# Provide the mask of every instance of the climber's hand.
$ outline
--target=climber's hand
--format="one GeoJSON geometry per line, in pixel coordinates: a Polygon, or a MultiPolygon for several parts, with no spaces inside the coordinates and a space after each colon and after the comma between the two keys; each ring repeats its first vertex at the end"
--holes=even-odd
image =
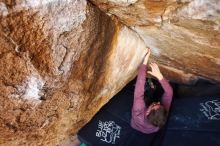
{"type": "Polygon", "coordinates": [[[147,73],[153,76],[159,80],[162,80],[163,79],[163,75],[161,73],[157,64],[155,63],[150,63],[150,65],[151,71],[148,71],[147,73]]]}

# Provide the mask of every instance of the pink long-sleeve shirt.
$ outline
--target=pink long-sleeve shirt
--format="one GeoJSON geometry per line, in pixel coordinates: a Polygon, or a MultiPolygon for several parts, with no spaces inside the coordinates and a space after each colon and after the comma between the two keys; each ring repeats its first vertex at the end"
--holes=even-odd
{"type": "MultiPolygon", "coordinates": [[[[142,64],[141,64],[139,68],[138,75],[135,87],[134,96],[134,100],[132,110],[131,126],[135,129],[144,133],[148,133],[147,134],[156,132],[160,129],[159,128],[154,126],[146,120],[145,115],[146,111],[148,108],[149,107],[145,106],[144,97],[144,87],[146,80],[146,65],[142,64]]],[[[162,96],[162,104],[167,111],[169,111],[173,95],[173,89],[165,78],[163,78],[163,79],[159,81],[164,91],[164,93],[162,96]]]]}

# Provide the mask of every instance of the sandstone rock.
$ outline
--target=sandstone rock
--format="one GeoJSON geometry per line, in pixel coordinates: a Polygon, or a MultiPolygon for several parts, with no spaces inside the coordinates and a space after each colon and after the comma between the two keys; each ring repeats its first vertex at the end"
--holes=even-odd
{"type": "Polygon", "coordinates": [[[115,19],[112,19],[96,8],[85,0],[67,0],[63,1],[57,0],[41,0],[37,1],[31,0],[18,0],[10,1],[0,2],[0,65],[1,69],[0,74],[0,111],[0,145],[14,146],[17,145],[43,145],[52,146],[57,145],[64,139],[70,135],[74,135],[83,125],[89,121],[92,117],[104,104],[136,75],[136,71],[146,52],[145,44],[136,33],[123,25],[115,19]]]}
{"type": "Polygon", "coordinates": [[[172,68],[173,73],[165,75],[170,79],[177,82],[188,83],[188,84],[193,83],[199,78],[203,78],[215,82],[220,82],[220,42],[220,1],[216,0],[207,1],[205,0],[140,0],[128,6],[113,5],[110,3],[104,2],[101,0],[90,0],[102,10],[111,15],[117,16],[119,20],[133,29],[142,37],[145,42],[152,50],[154,56],[154,60],[166,67],[164,74],[172,68]],[[176,72],[179,77],[171,75],[176,72]],[[182,80],[185,77],[189,79],[182,80]]]}
{"type": "Polygon", "coordinates": [[[101,0],[98,2],[103,4],[101,5],[106,5],[104,4],[110,5],[125,6],[127,6],[135,3],[136,2],[138,1],[136,0],[101,0]]]}
{"type": "Polygon", "coordinates": [[[153,60],[158,62],[164,75],[174,81],[185,83],[194,83],[199,77],[219,82],[220,64],[220,35],[219,0],[210,1],[200,0],[133,0],[128,1],[120,0],[90,0],[97,6],[111,16],[111,18],[85,0],[16,0],[0,2],[0,109],[0,145],[14,146],[19,145],[58,145],[70,135],[74,135],[104,104],[136,75],[136,71],[146,52],[145,46],[152,48],[153,60]],[[123,25],[126,24],[129,28],[123,25]]]}

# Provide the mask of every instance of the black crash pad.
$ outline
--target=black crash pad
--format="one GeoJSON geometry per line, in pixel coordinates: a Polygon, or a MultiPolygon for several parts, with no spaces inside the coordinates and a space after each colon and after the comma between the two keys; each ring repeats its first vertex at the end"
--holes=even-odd
{"type": "Polygon", "coordinates": [[[160,132],[152,134],[144,134],[134,129],[130,126],[131,110],[133,102],[134,85],[134,81],[129,84],[121,91],[116,95],[95,115],[91,121],[87,124],[78,132],[78,136],[80,140],[84,143],[89,146],[135,146],[133,145],[142,146],[150,145],[153,146],[161,146],[160,141],[161,142],[164,134],[164,130],[160,130],[160,132]]]}
{"type": "Polygon", "coordinates": [[[183,98],[174,100],[172,109],[167,124],[167,128],[163,143],[163,146],[170,146],[171,143],[176,146],[196,146],[194,145],[203,146],[220,146],[220,96],[218,97],[203,97],[197,98],[193,97],[187,98],[183,98]]]}
{"type": "Polygon", "coordinates": [[[217,96],[220,90],[220,86],[210,85],[207,88],[203,83],[202,86],[196,84],[196,88],[183,86],[184,88],[178,85],[178,88],[173,89],[179,89],[174,92],[174,98],[168,120],[166,126],[158,132],[153,134],[144,134],[130,127],[131,110],[133,102],[134,86],[136,80],[133,80],[121,91],[116,95],[95,115],[91,121],[87,124],[78,132],[78,136],[81,141],[89,146],[162,146],[220,146],[220,96],[217,96]],[[209,90],[200,90],[204,87],[209,90]],[[177,94],[181,92],[181,96],[177,94]],[[184,92],[187,96],[184,97],[184,92]],[[199,93],[197,89],[200,89],[199,93]]]}

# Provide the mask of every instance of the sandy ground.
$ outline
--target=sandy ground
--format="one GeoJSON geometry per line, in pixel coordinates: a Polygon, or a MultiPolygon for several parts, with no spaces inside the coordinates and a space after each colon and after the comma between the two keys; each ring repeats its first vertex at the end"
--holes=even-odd
{"type": "Polygon", "coordinates": [[[72,136],[62,142],[59,146],[80,146],[81,143],[77,137],[77,135],[73,136],[72,136]]]}

